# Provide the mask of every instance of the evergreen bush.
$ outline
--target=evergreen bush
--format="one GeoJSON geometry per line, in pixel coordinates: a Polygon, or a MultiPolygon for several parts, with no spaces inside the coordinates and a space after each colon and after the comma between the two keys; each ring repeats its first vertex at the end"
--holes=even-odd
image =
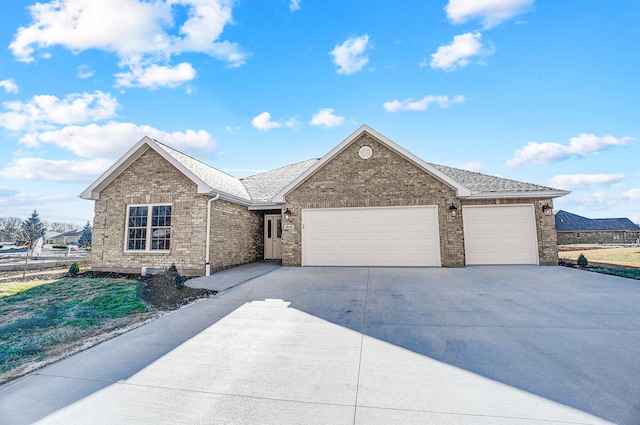
{"type": "Polygon", "coordinates": [[[581,268],[586,268],[588,264],[588,261],[586,257],[582,254],[580,254],[579,258],[578,256],[577,265],[581,268]]]}
{"type": "Polygon", "coordinates": [[[184,285],[184,276],[180,275],[175,264],[173,264],[169,267],[168,271],[173,282],[176,288],[181,289],[184,285]]]}
{"type": "Polygon", "coordinates": [[[74,262],[70,267],[69,271],[69,275],[74,276],[74,277],[78,275],[80,271],[80,270],[79,266],[77,262],[74,262]]]}

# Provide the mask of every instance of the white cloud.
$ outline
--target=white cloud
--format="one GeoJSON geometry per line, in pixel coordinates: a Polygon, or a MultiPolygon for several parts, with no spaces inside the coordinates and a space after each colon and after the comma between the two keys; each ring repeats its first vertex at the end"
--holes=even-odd
{"type": "Polygon", "coordinates": [[[280,128],[284,125],[282,123],[271,121],[271,114],[268,112],[263,112],[256,116],[252,120],[252,126],[256,128],[261,131],[268,131],[275,128],[280,128]]]}
{"type": "Polygon", "coordinates": [[[172,56],[188,52],[203,53],[227,62],[232,67],[243,65],[247,56],[237,44],[220,39],[225,26],[233,23],[232,14],[233,0],[161,0],[152,2],[139,0],[114,0],[106,1],[84,0],[57,0],[46,3],[36,3],[28,8],[32,21],[29,26],[20,27],[9,47],[13,54],[18,60],[28,62],[33,61],[34,52],[58,45],[75,52],[96,49],[115,53],[120,59],[119,65],[135,75],[148,73],[137,69],[160,65],[161,70],[153,69],[149,78],[156,83],[140,83],[135,86],[149,87],[164,86],[173,87],[190,73],[183,63],[175,67],[168,65],[172,56]],[[177,70],[181,71],[177,77],[157,76],[157,71],[177,70]],[[169,84],[158,84],[158,81],[173,81],[169,84]],[[185,21],[178,22],[180,16],[186,16],[185,21]]]}
{"type": "Polygon", "coordinates": [[[479,173],[484,171],[485,167],[483,162],[478,160],[476,161],[471,161],[464,164],[461,164],[458,168],[469,171],[473,172],[477,172],[479,173]]]}
{"type": "Polygon", "coordinates": [[[52,128],[53,125],[66,125],[113,118],[119,105],[116,98],[110,94],[99,91],[92,93],[78,93],[70,94],[61,99],[51,95],[35,95],[28,102],[14,101],[3,103],[4,108],[10,112],[0,113],[0,126],[14,131],[52,128]]]}
{"type": "Polygon", "coordinates": [[[368,62],[369,58],[365,53],[368,48],[369,38],[368,34],[363,34],[365,35],[351,37],[349,38],[341,44],[336,46],[330,53],[333,59],[334,64],[338,67],[337,72],[339,74],[351,74],[360,71],[368,62]]]}
{"type": "Polygon", "coordinates": [[[335,115],[334,113],[334,109],[330,108],[324,108],[319,110],[319,112],[312,116],[310,123],[311,125],[316,126],[333,127],[342,125],[346,119],[344,117],[335,115]]]}
{"type": "Polygon", "coordinates": [[[262,131],[268,131],[275,128],[287,127],[288,128],[294,128],[299,127],[300,123],[297,117],[295,116],[289,118],[281,121],[271,121],[271,114],[267,112],[263,112],[252,119],[252,126],[262,131]]]}
{"type": "Polygon", "coordinates": [[[445,8],[448,18],[455,24],[461,24],[471,20],[477,19],[481,21],[485,29],[494,27],[504,21],[528,11],[536,0],[450,0],[445,8]]]}
{"type": "Polygon", "coordinates": [[[584,210],[591,210],[602,211],[610,209],[620,204],[621,197],[620,193],[598,192],[595,193],[590,193],[585,196],[572,196],[570,200],[567,200],[570,204],[577,205],[584,210]]]}
{"type": "Polygon", "coordinates": [[[618,174],[584,174],[560,175],[553,177],[549,182],[549,186],[567,190],[594,185],[607,185],[619,182],[626,177],[622,174],[616,173],[618,174]]]}
{"type": "Polygon", "coordinates": [[[152,89],[163,87],[175,88],[182,84],[195,78],[196,72],[191,64],[184,62],[174,67],[170,66],[164,66],[152,64],[146,68],[138,65],[132,65],[129,72],[119,73],[115,74],[116,80],[116,85],[122,87],[142,87],[152,89]]]}
{"type": "Polygon", "coordinates": [[[284,121],[284,125],[289,128],[298,128],[301,124],[297,116],[294,116],[284,121]]]}
{"type": "Polygon", "coordinates": [[[598,137],[592,134],[580,134],[576,137],[569,138],[569,145],[563,145],[552,142],[536,143],[538,142],[528,142],[525,147],[516,151],[513,158],[507,161],[505,165],[511,168],[524,164],[532,162],[537,163],[547,163],[555,161],[563,160],[572,156],[585,156],[605,150],[613,146],[623,146],[633,140],[627,136],[619,139],[609,135],[602,137],[598,137]]]}
{"type": "Polygon", "coordinates": [[[89,65],[85,64],[84,65],[80,65],[78,68],[78,74],[77,72],[78,77],[82,79],[86,79],[92,77],[95,73],[95,72],[89,65]]]}
{"type": "Polygon", "coordinates": [[[290,0],[290,5],[289,3],[290,11],[293,12],[299,10],[300,10],[300,2],[303,0],[290,0]]]}
{"type": "Polygon", "coordinates": [[[454,36],[453,41],[447,45],[440,46],[436,52],[431,55],[431,59],[430,66],[434,69],[442,69],[446,71],[451,71],[465,67],[470,64],[472,57],[483,57],[493,54],[493,48],[484,48],[481,41],[482,35],[480,32],[473,33],[469,32],[464,34],[454,36]]]}
{"type": "Polygon", "coordinates": [[[389,112],[406,111],[422,111],[427,110],[430,104],[435,103],[441,108],[447,108],[454,104],[465,102],[465,97],[461,95],[458,95],[451,98],[441,95],[428,95],[421,99],[416,101],[412,99],[407,99],[400,101],[396,99],[392,101],[383,103],[383,107],[389,112]]]}
{"type": "Polygon", "coordinates": [[[5,92],[10,93],[18,93],[19,89],[17,85],[13,79],[7,79],[0,81],[0,87],[4,88],[5,92]]]}
{"type": "Polygon", "coordinates": [[[623,194],[624,197],[632,201],[640,201],[640,190],[639,188],[635,188],[625,192],[623,194]]]}
{"type": "Polygon", "coordinates": [[[146,135],[159,141],[181,150],[211,151],[215,146],[216,142],[212,135],[206,131],[202,130],[197,131],[189,130],[182,132],[165,132],[150,126],[127,123],[110,122],[104,125],[91,124],[84,126],[68,126],[57,130],[27,134],[19,142],[31,146],[37,146],[48,143],[68,150],[81,157],[113,160],[120,156],[136,142],[146,135]]]}
{"type": "Polygon", "coordinates": [[[103,159],[85,160],[50,160],[39,158],[16,158],[10,166],[0,171],[0,176],[8,178],[73,183],[83,183],[88,182],[97,177],[101,172],[109,167],[112,161],[103,159]]]}

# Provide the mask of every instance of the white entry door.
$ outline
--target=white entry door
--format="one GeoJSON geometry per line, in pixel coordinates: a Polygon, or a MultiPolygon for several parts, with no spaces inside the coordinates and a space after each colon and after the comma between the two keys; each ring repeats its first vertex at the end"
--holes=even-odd
{"type": "Polygon", "coordinates": [[[463,212],[465,253],[466,265],[513,264],[539,264],[537,237],[533,205],[494,205],[490,206],[463,206],[463,212]]]}
{"type": "Polygon", "coordinates": [[[282,216],[279,214],[275,215],[265,215],[264,222],[264,239],[265,243],[264,250],[264,255],[265,259],[282,259],[282,216]]]}
{"type": "Polygon", "coordinates": [[[437,206],[417,206],[415,207],[387,207],[320,209],[307,209],[302,211],[302,266],[440,266],[440,245],[437,206]]]}

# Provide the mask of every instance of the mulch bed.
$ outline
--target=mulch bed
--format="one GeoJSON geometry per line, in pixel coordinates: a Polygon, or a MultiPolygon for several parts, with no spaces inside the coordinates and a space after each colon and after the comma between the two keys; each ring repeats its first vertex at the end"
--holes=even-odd
{"type": "Polygon", "coordinates": [[[158,310],[165,311],[177,309],[198,299],[207,298],[216,294],[216,291],[205,289],[196,289],[184,286],[177,288],[171,279],[163,274],[142,276],[134,274],[126,274],[88,271],[78,275],[79,277],[88,278],[121,278],[140,282],[140,289],[139,296],[148,305],[158,310]]]}

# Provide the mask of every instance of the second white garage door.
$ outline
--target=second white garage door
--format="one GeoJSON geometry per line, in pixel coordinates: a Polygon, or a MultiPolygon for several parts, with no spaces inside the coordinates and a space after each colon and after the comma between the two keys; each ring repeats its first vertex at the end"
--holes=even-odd
{"type": "Polygon", "coordinates": [[[302,211],[302,266],[440,266],[440,251],[437,206],[420,206],[415,207],[344,208],[332,209],[307,209],[302,211]]]}
{"type": "Polygon", "coordinates": [[[500,206],[463,206],[463,214],[466,264],[473,265],[506,264],[539,264],[539,258],[533,205],[504,205],[500,206]]]}

